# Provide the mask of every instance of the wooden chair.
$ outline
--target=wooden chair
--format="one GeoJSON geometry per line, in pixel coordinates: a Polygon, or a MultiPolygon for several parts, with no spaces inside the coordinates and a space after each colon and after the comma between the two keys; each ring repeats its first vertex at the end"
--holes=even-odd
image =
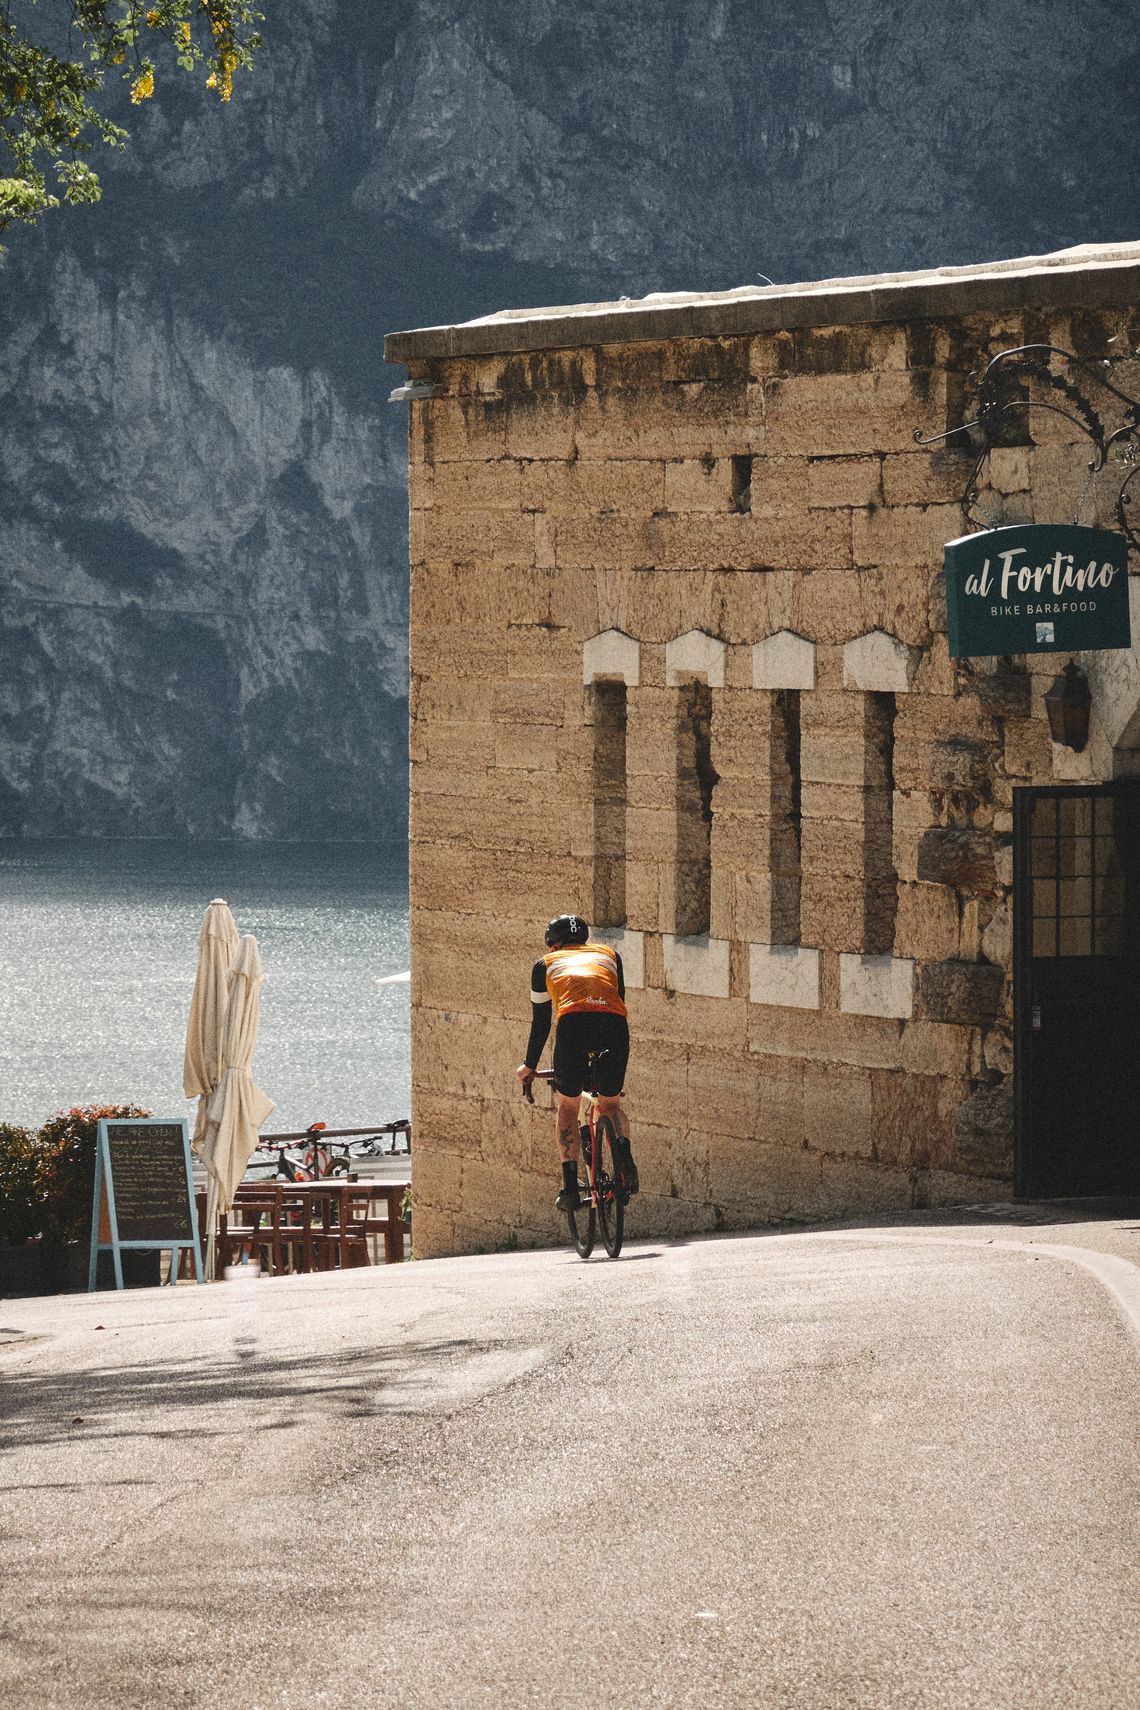
{"type": "Polygon", "coordinates": [[[282,1207],[283,1183],[261,1183],[252,1190],[245,1188],[239,1189],[234,1210],[240,1209],[244,1221],[253,1231],[252,1239],[266,1255],[270,1274],[276,1274],[286,1269],[286,1252],[282,1239],[282,1207]]]}
{"type": "Polygon", "coordinates": [[[279,1190],[278,1237],[279,1246],[287,1262],[287,1268],[294,1272],[307,1272],[315,1269],[314,1233],[312,1223],[312,1200],[306,1194],[291,1194],[287,1186],[279,1190]]]}
{"type": "Polygon", "coordinates": [[[342,1187],[322,1200],[322,1213],[320,1227],[313,1230],[313,1244],[317,1269],[348,1268],[370,1263],[364,1228],[371,1189],[363,1187],[342,1187]]]}
{"type": "MultiPolygon", "coordinates": [[[[243,1224],[240,1219],[232,1220],[231,1216],[219,1211],[215,1233],[215,1268],[217,1274],[241,1256],[244,1251],[251,1251],[251,1245],[257,1229],[251,1224],[243,1224]]],[[[197,1199],[199,1237],[202,1263],[204,1267],[208,1245],[208,1231],[206,1223],[206,1194],[198,1194],[197,1199]]],[[[193,1279],[195,1274],[190,1248],[184,1248],[179,1253],[178,1277],[193,1279]]]]}
{"type": "Polygon", "coordinates": [[[257,1197],[240,1195],[230,1213],[220,1213],[216,1238],[216,1264],[219,1269],[240,1262],[246,1257],[260,1265],[264,1254],[271,1275],[281,1265],[281,1253],[278,1235],[279,1215],[276,1197],[271,1193],[257,1197]]]}
{"type": "Polygon", "coordinates": [[[371,1186],[364,1184],[346,1191],[340,1202],[340,1268],[371,1265],[368,1237],[373,1190],[371,1186]]]}
{"type": "Polygon", "coordinates": [[[381,1218],[370,1208],[364,1227],[367,1236],[383,1238],[385,1264],[402,1262],[404,1255],[404,1238],[411,1226],[403,1217],[400,1210],[406,1188],[400,1184],[372,1184],[369,1190],[373,1206],[377,1201],[384,1202],[387,1214],[381,1218]]]}
{"type": "MultiPolygon", "coordinates": [[[[207,1233],[206,1222],[207,1195],[205,1191],[195,1190],[196,1219],[198,1233],[199,1257],[204,1271],[207,1233]]],[[[177,1280],[196,1280],[197,1274],[195,1270],[192,1250],[189,1246],[178,1250],[177,1280]]]]}

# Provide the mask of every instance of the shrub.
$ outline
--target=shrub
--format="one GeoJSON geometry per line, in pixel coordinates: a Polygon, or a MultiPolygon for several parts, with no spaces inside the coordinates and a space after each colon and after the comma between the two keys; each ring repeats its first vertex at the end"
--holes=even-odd
{"type": "Polygon", "coordinates": [[[40,1232],[43,1216],[43,1150],[38,1137],[26,1129],[15,1125],[0,1124],[0,1246],[21,1245],[40,1232]]]}
{"type": "Polygon", "coordinates": [[[98,1120],[148,1117],[150,1112],[131,1105],[89,1105],[58,1113],[44,1123],[37,1138],[41,1148],[42,1233],[46,1241],[61,1243],[86,1238],[90,1233],[98,1120]]]}

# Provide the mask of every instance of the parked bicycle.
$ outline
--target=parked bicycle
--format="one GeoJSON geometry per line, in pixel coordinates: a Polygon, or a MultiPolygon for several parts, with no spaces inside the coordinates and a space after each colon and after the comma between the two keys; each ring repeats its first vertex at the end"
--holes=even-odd
{"type": "Polygon", "coordinates": [[[351,1171],[351,1160],[347,1143],[342,1143],[339,1147],[323,1139],[325,1123],[313,1123],[306,1132],[306,1144],[298,1151],[287,1151],[279,1145],[276,1175],[297,1182],[349,1175],[351,1171]]]}
{"type": "Polygon", "coordinates": [[[292,1182],[307,1179],[307,1174],[303,1169],[296,1153],[287,1151],[284,1145],[278,1144],[277,1149],[277,1160],[276,1167],[272,1173],[275,1178],[292,1182]]]}
{"type": "Polygon", "coordinates": [[[354,1141],[350,1149],[353,1156],[394,1156],[400,1153],[410,1154],[410,1137],[411,1125],[409,1119],[401,1119],[385,1125],[361,1139],[354,1141]],[[384,1136],[388,1135],[388,1145],[384,1144],[384,1136]]]}
{"type": "Polygon", "coordinates": [[[300,1182],[353,1174],[356,1164],[367,1158],[391,1157],[401,1153],[411,1157],[411,1122],[407,1119],[399,1119],[373,1128],[327,1131],[325,1123],[313,1123],[304,1131],[261,1137],[247,1168],[247,1179],[251,1181],[280,1180],[300,1182]]]}
{"type": "MultiPolygon", "coordinates": [[[[579,1182],[581,1209],[565,1212],[571,1237],[578,1255],[585,1260],[592,1254],[599,1223],[606,1252],[613,1260],[619,1256],[623,1241],[625,1208],[630,1195],[620,1184],[615,1144],[617,1137],[612,1119],[598,1111],[597,1068],[604,1051],[589,1058],[590,1082],[582,1095],[579,1117],[579,1135],[585,1183],[579,1182]]],[[[535,1080],[553,1080],[553,1070],[537,1070],[535,1080]]],[[[529,1102],[534,1103],[531,1085],[523,1085],[523,1095],[529,1102]]]]}

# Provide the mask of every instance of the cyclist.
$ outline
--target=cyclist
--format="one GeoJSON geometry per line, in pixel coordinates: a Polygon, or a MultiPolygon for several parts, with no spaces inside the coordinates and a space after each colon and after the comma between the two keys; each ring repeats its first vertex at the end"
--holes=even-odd
{"type": "Polygon", "coordinates": [[[628,1123],[621,1099],[629,1051],[629,1034],[621,956],[610,946],[590,940],[587,922],[574,914],[563,914],[550,921],[543,937],[549,950],[534,963],[531,979],[532,1023],[524,1061],[515,1072],[525,1088],[532,1081],[553,1021],[557,1022],[553,1061],[557,1133],[564,1182],[554,1204],[559,1211],[578,1210],[581,1204],[578,1182],[579,1138],[579,1100],[586,1084],[597,1086],[599,1112],[611,1118],[616,1136],[616,1161],[623,1187],[632,1195],[639,1190],[638,1172],[630,1150],[628,1123]]]}

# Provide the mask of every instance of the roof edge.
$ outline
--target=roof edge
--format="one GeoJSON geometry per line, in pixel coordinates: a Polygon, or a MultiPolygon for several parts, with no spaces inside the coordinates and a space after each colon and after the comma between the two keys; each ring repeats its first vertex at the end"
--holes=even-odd
{"type": "Polygon", "coordinates": [[[385,337],[385,361],[398,364],[480,355],[506,354],[677,337],[728,337],[805,328],[933,318],[1041,307],[1105,307],[1140,298],[1140,243],[1081,247],[1046,256],[893,275],[886,274],[702,294],[664,294],[628,301],[504,312],[468,322],[392,333],[385,337]]]}

